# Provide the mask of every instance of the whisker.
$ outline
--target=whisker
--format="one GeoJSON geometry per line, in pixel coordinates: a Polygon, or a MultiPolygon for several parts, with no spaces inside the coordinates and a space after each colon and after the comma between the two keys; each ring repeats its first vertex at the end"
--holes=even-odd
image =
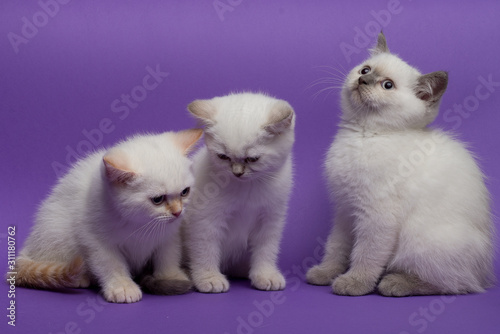
{"type": "Polygon", "coordinates": [[[141,226],[132,232],[125,240],[126,241],[136,234],[140,232],[141,232],[141,230],[146,228],[151,222],[151,221],[141,226]]]}
{"type": "MultiPolygon", "coordinates": [[[[317,98],[322,94],[326,92],[325,100],[330,96],[335,89],[342,89],[344,84],[347,73],[343,67],[342,70],[334,67],[328,66],[315,66],[314,68],[319,70],[324,73],[328,74],[328,76],[319,78],[315,80],[304,89],[307,90],[315,88],[323,85],[327,85],[327,87],[322,88],[316,91],[312,96],[313,100],[317,98]]],[[[342,66],[340,63],[339,66],[342,66]]]]}
{"type": "Polygon", "coordinates": [[[154,218],[145,224],[144,224],[132,232],[125,240],[126,241],[130,239],[132,237],[137,235],[139,236],[139,240],[143,240],[144,239],[144,235],[148,233],[149,230],[159,223],[161,223],[169,219],[165,216],[160,216],[154,218]]]}
{"type": "Polygon", "coordinates": [[[325,72],[331,74],[335,74],[332,72],[326,70],[332,70],[337,73],[334,75],[344,78],[347,76],[348,71],[345,70],[340,63],[337,64],[341,67],[342,67],[342,71],[337,68],[330,66],[316,66],[316,68],[318,68],[325,72]]]}
{"type": "Polygon", "coordinates": [[[155,239],[153,238],[156,234],[155,232],[157,229],[158,225],[161,225],[162,223],[155,219],[155,220],[154,224],[150,225],[150,226],[147,231],[143,234],[143,237],[141,241],[146,242],[144,243],[150,242],[155,239]]]}

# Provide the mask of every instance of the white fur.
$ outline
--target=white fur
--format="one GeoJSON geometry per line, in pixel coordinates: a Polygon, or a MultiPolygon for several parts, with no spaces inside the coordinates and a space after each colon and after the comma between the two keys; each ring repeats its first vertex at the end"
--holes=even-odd
{"type": "Polygon", "coordinates": [[[193,191],[192,205],[186,211],[184,226],[193,282],[200,292],[223,292],[229,290],[229,283],[223,274],[249,277],[256,288],[263,290],[276,290],[285,288],[285,281],[276,264],[289,196],[292,185],[292,160],[291,151],[294,140],[294,116],[292,108],[285,102],[260,94],[244,93],[195,102],[189,106],[190,111],[206,125],[205,134],[206,146],[194,156],[194,172],[196,181],[193,191]],[[269,121],[275,113],[279,115],[280,109],[290,113],[289,123],[269,121]],[[233,164],[244,165],[244,174],[238,177],[233,173],[233,164]],[[246,157],[259,157],[258,162],[244,163],[246,157]],[[226,154],[232,161],[219,159],[218,154],[226,154]],[[271,126],[266,131],[266,124],[271,126]]]}
{"type": "MultiPolygon", "coordinates": [[[[346,78],[342,92],[342,123],[326,157],[325,166],[329,188],[335,207],[334,227],[327,243],[324,257],[320,265],[313,267],[308,273],[308,281],[314,284],[331,284],[335,294],[358,295],[372,292],[383,273],[400,272],[416,276],[437,289],[428,292],[450,294],[484,291],[493,281],[492,264],[492,226],[489,204],[489,194],[484,184],[483,176],[475,161],[464,145],[445,132],[425,127],[436,117],[439,103],[427,103],[415,96],[416,83],[421,74],[396,56],[388,53],[376,53],[374,56],[352,70],[346,78]],[[357,90],[360,69],[367,65],[380,74],[381,81],[388,77],[394,81],[396,89],[385,91],[379,83],[362,92],[357,90]]],[[[409,289],[409,294],[428,294],[424,292],[409,289]]]]}
{"type": "MultiPolygon", "coordinates": [[[[120,143],[108,151],[101,150],[78,162],[59,182],[48,199],[41,206],[33,229],[20,256],[40,262],[68,263],[77,256],[83,257],[88,273],[82,279],[82,287],[94,280],[101,286],[105,298],[112,302],[134,302],[140,300],[142,295],[140,288],[132,280],[133,276],[139,274],[151,257],[156,268],[155,277],[188,279],[180,269],[180,246],[179,229],[180,219],[176,219],[165,205],[154,206],[151,197],[167,194],[167,201],[178,199],[181,191],[195,182],[190,170],[191,162],[176,142],[178,134],[168,132],[164,134],[137,136],[120,143]],[[109,181],[102,157],[117,155],[135,176],[125,183],[116,185],[109,181]]],[[[187,198],[183,198],[183,205],[187,204],[187,198]]]]}

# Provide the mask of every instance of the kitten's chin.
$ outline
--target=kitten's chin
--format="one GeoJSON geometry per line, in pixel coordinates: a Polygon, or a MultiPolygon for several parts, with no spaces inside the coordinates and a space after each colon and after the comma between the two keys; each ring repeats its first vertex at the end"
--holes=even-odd
{"type": "Polygon", "coordinates": [[[364,106],[364,100],[365,100],[362,94],[357,87],[356,87],[349,92],[347,97],[352,108],[359,108],[363,106],[364,106]]]}
{"type": "Polygon", "coordinates": [[[349,103],[352,110],[362,111],[364,110],[371,111],[375,111],[378,107],[378,106],[373,100],[368,97],[366,92],[363,92],[358,89],[354,89],[350,92],[349,99],[349,103]]]}
{"type": "Polygon", "coordinates": [[[236,181],[237,182],[247,182],[251,180],[252,179],[248,174],[244,174],[240,176],[236,175],[232,173],[232,179],[236,181]]]}
{"type": "Polygon", "coordinates": [[[245,173],[239,176],[233,173],[231,173],[230,178],[235,181],[233,182],[238,182],[245,183],[253,181],[259,178],[259,173],[251,172],[245,172],[245,173]]]}
{"type": "Polygon", "coordinates": [[[154,219],[161,223],[167,224],[171,224],[177,222],[177,221],[181,221],[183,215],[182,213],[178,216],[171,215],[167,216],[161,216],[154,219]]]}

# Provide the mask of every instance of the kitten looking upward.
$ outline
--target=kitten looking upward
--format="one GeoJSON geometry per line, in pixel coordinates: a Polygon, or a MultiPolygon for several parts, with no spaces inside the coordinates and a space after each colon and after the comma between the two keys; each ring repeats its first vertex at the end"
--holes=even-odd
{"type": "Polygon", "coordinates": [[[201,128],[155,135],[139,135],[128,139],[107,150],[100,150],[77,162],[65,176],[61,178],[49,197],[41,205],[33,228],[17,260],[17,285],[38,288],[86,287],[94,283],[99,285],[106,300],[110,302],[125,303],[138,302],[142,297],[142,291],[135,281],[145,274],[140,284],[152,293],[163,294],[177,294],[186,292],[193,286],[180,267],[181,251],[179,229],[181,216],[189,199],[189,192],[194,180],[190,169],[191,161],[186,155],[202,134],[201,128]],[[152,276],[147,272],[151,265],[153,270],[152,276]]]}
{"type": "Polygon", "coordinates": [[[184,224],[187,250],[193,283],[199,292],[219,293],[229,290],[229,283],[224,274],[250,278],[253,287],[262,290],[280,290],[285,288],[285,281],[276,264],[282,232],[284,226],[287,206],[292,184],[292,160],[291,151],[294,140],[294,111],[288,103],[262,94],[242,93],[205,100],[194,101],[187,108],[205,127],[205,146],[194,157],[195,185],[192,192],[192,205],[186,212],[184,224]]]}
{"type": "Polygon", "coordinates": [[[461,142],[443,131],[426,127],[437,117],[441,97],[447,88],[448,76],[446,72],[435,72],[424,75],[390,52],[382,32],[370,58],[352,70],[346,77],[341,94],[342,118],[338,132],[328,152],[325,165],[331,197],[335,206],[334,224],[326,245],[322,262],[308,271],[307,279],[310,284],[332,285],[333,292],[342,295],[362,295],[370,293],[377,287],[380,294],[387,296],[427,295],[432,294],[460,294],[484,291],[493,282],[492,263],[492,226],[489,194],[483,180],[483,176],[472,156],[461,142]]]}

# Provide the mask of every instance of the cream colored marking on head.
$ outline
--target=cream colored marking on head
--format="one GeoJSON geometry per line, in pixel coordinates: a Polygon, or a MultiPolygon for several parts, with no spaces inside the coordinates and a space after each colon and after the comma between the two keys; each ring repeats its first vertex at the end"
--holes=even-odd
{"type": "Polygon", "coordinates": [[[173,213],[178,213],[182,212],[183,207],[182,205],[182,201],[178,198],[170,200],[169,199],[166,203],[166,209],[171,213],[174,215],[176,215],[173,213]]]}

